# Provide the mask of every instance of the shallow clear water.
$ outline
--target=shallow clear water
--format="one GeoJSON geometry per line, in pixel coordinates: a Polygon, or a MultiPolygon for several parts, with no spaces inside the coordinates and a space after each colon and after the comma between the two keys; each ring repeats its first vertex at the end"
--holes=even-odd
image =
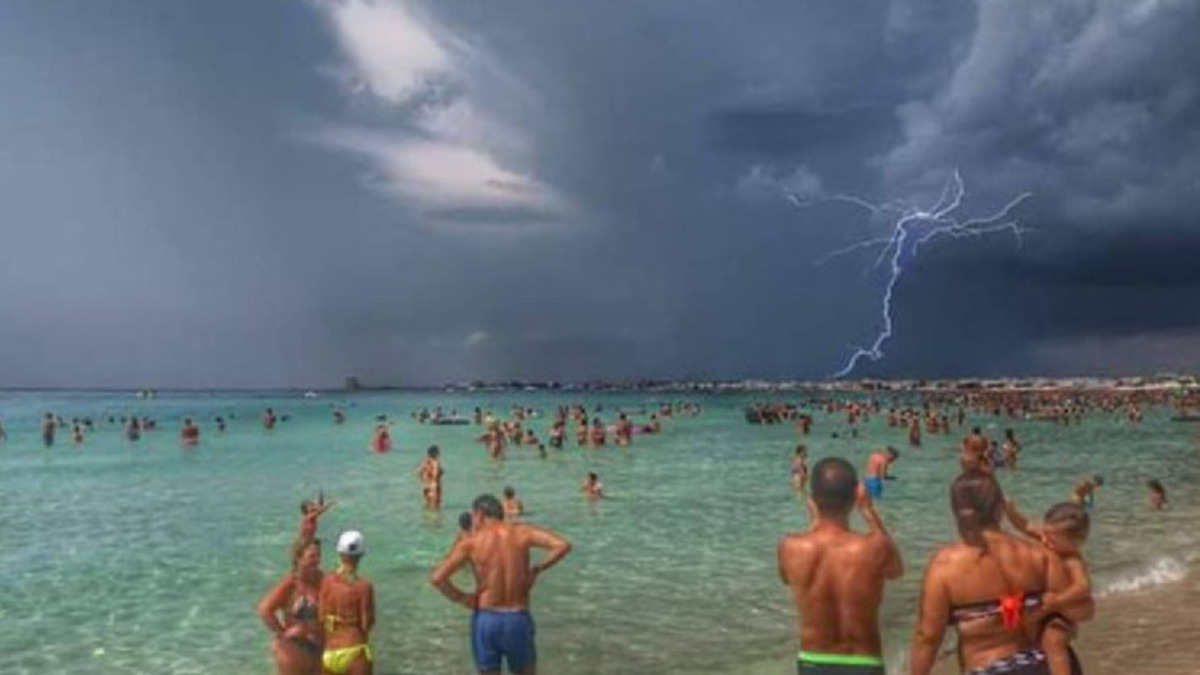
{"type": "MultiPolygon", "coordinates": [[[[286,551],[297,526],[299,501],[322,489],[340,504],[321,520],[321,536],[329,541],[341,529],[362,529],[369,545],[362,571],[376,581],[379,622],[373,638],[379,673],[469,673],[468,613],[440,598],[426,578],[454,537],[456,516],[480,492],[516,486],[535,522],[564,533],[576,545],[571,557],[540,579],[534,598],[541,671],[565,675],[624,673],[787,673],[795,646],[792,609],[775,571],[775,547],[782,533],[806,527],[804,506],[791,491],[789,471],[795,433],[790,426],[750,427],[739,412],[751,396],[698,397],[704,415],[674,420],[659,437],[636,436],[633,449],[580,450],[572,445],[543,461],[529,448],[513,448],[502,466],[485,459],[474,427],[422,427],[408,417],[417,407],[439,405],[466,411],[479,404],[503,414],[514,402],[544,410],[579,399],[539,394],[444,395],[420,393],[329,395],[310,402],[293,395],[166,395],[144,402],[125,394],[2,393],[0,416],[9,437],[0,449],[0,615],[9,619],[0,639],[6,673],[269,673],[268,640],[253,606],[287,568],[286,551]],[[424,514],[413,471],[428,444],[441,445],[446,472],[446,509],[441,519],[424,514]],[[37,420],[49,409],[64,417],[92,415],[98,429],[78,448],[62,432],[52,450],[42,449],[37,420]],[[105,416],[132,412],[157,418],[162,429],[133,444],[105,416]],[[376,413],[395,418],[396,451],[376,457],[365,450],[376,413]],[[612,499],[594,506],[581,499],[577,485],[588,470],[598,471],[612,499]],[[186,451],[178,445],[178,421],[188,414],[204,421],[201,445],[186,451]],[[292,419],[267,433],[257,419],[268,405],[292,419]],[[348,407],[348,424],[333,427],[328,409],[335,401],[348,407]],[[208,420],[216,414],[237,415],[223,435],[208,420]]],[[[1184,488],[1200,479],[1196,430],[1155,411],[1140,428],[1099,417],[1066,429],[1046,423],[996,421],[992,436],[1013,425],[1025,448],[1020,472],[1002,476],[1006,487],[1032,516],[1067,496],[1073,480],[1086,472],[1105,475],[1088,552],[1099,587],[1121,592],[1160,582],[1191,562],[1200,536],[1193,524],[1199,509],[1184,488]],[[1153,476],[1167,483],[1175,510],[1153,515],[1145,509],[1144,481],[1153,476]]],[[[906,555],[907,575],[889,591],[884,610],[886,652],[897,663],[907,645],[921,570],[934,545],[953,536],[945,491],[956,465],[953,438],[927,436],[925,448],[907,450],[904,433],[875,418],[857,440],[829,438],[844,421],[819,415],[809,444],[811,461],[836,453],[862,465],[872,444],[892,443],[903,450],[880,510],[906,555]]],[[[589,395],[589,405],[638,407],[652,395],[589,395]]],[[[546,417],[533,426],[543,438],[546,417]]]]}

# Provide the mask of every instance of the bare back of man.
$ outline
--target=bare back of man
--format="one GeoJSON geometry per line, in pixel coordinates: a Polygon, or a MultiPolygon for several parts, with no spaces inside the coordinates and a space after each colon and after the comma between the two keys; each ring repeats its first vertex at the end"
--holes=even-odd
{"type": "Polygon", "coordinates": [[[474,524],[471,535],[456,542],[447,556],[431,576],[431,583],[448,598],[473,610],[472,627],[472,645],[477,671],[486,675],[501,673],[502,661],[506,662],[511,672],[523,675],[536,675],[535,627],[528,609],[530,592],[539,574],[558,562],[569,553],[571,546],[567,540],[547,530],[522,523],[505,522],[501,503],[489,494],[477,499],[473,507],[474,524]],[[457,588],[451,580],[455,572],[469,564],[473,570],[476,582],[476,592],[469,594],[457,588]],[[534,548],[548,551],[539,563],[530,565],[530,553],[534,548]]]}
{"type": "Polygon", "coordinates": [[[852,467],[843,460],[831,458],[820,462],[813,469],[811,512],[815,522],[806,533],[786,536],[779,544],[778,563],[781,580],[790,587],[799,616],[800,651],[797,668],[802,675],[882,675],[884,671],[878,615],[886,581],[897,578],[903,573],[901,558],[852,467]],[[848,515],[857,502],[870,531],[861,535],[848,528],[848,515]]]}

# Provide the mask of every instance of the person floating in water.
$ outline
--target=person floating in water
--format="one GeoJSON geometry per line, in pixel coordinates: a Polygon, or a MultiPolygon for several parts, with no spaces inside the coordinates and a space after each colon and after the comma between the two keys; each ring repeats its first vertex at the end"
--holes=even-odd
{"type": "Polygon", "coordinates": [[[1147,482],[1149,506],[1153,510],[1163,510],[1168,508],[1167,494],[1165,488],[1161,482],[1157,480],[1151,480],[1147,482]]]}
{"type": "Polygon", "coordinates": [[[1096,489],[1102,487],[1104,483],[1103,477],[1098,475],[1094,475],[1085,478],[1078,482],[1072,491],[1072,501],[1077,504],[1090,511],[1094,508],[1095,494],[1096,489]]]}
{"type": "Polygon", "coordinates": [[[318,615],[326,639],[322,661],[325,675],[373,675],[373,658],[369,643],[369,637],[375,622],[375,599],[373,583],[357,572],[365,551],[364,537],[360,532],[351,530],[341,534],[337,542],[337,550],[341,562],[337,569],[323,577],[318,604],[318,615]]]}
{"type": "Polygon", "coordinates": [[[510,486],[506,486],[503,491],[504,496],[503,500],[504,518],[507,521],[514,521],[524,514],[524,509],[522,500],[516,496],[516,492],[514,488],[510,486]]]}
{"type": "Polygon", "coordinates": [[[182,444],[186,446],[194,446],[199,443],[200,435],[200,428],[194,424],[192,418],[185,418],[180,432],[182,444]]]}
{"type": "Polygon", "coordinates": [[[820,460],[812,469],[810,495],[808,500],[811,522],[807,532],[785,536],[779,543],[777,557],[779,575],[783,584],[790,587],[798,618],[801,647],[798,656],[798,674],[806,675],[885,675],[885,668],[878,616],[886,582],[902,577],[903,565],[899,551],[873,506],[868,492],[859,482],[853,466],[843,459],[832,457],[820,460]],[[867,534],[860,534],[850,529],[849,516],[857,505],[868,527],[867,534]]]}
{"type": "Polygon", "coordinates": [[[901,453],[893,447],[889,446],[883,450],[874,452],[869,458],[866,467],[864,484],[873,501],[883,497],[884,481],[893,479],[889,474],[890,467],[899,457],[901,453]]]}
{"type": "Polygon", "coordinates": [[[391,450],[393,444],[390,432],[386,423],[381,423],[376,426],[369,444],[369,449],[378,454],[382,454],[391,450]]]}
{"type": "Polygon", "coordinates": [[[492,494],[476,497],[472,505],[473,524],[471,534],[456,541],[447,555],[430,576],[430,583],[449,600],[472,611],[471,640],[475,670],[484,675],[498,674],[506,663],[510,672],[526,675],[535,675],[537,661],[534,620],[529,611],[530,593],[540,574],[557,564],[570,553],[572,546],[568,540],[548,530],[521,523],[505,522],[503,506],[492,494]],[[454,574],[468,564],[475,572],[476,588],[469,593],[457,587],[452,580],[454,574]],[[530,565],[530,554],[535,549],[546,551],[540,561],[530,565]]]}
{"type": "Polygon", "coordinates": [[[603,498],[603,487],[600,481],[598,474],[594,472],[589,472],[581,487],[581,491],[591,500],[597,500],[603,498]]]}
{"type": "Polygon", "coordinates": [[[52,413],[46,413],[42,425],[42,439],[45,447],[48,448],[52,447],[54,443],[56,430],[58,425],[52,413]]]}
{"type": "Polygon", "coordinates": [[[807,464],[808,451],[804,444],[798,444],[795,450],[791,470],[793,486],[795,491],[800,492],[805,492],[807,484],[809,472],[807,464]]]}

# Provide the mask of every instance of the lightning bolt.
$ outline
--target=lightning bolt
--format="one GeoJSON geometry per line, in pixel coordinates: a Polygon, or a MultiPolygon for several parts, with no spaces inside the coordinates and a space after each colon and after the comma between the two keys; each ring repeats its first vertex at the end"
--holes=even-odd
{"type": "Polygon", "coordinates": [[[996,232],[1012,232],[1020,248],[1023,234],[1032,230],[1021,226],[1017,219],[1011,216],[1013,210],[1033,195],[1029,192],[1021,193],[997,211],[984,217],[961,219],[955,214],[962,205],[966,193],[960,173],[956,170],[943,188],[938,200],[932,207],[924,209],[897,202],[877,204],[851,194],[837,194],[815,198],[802,199],[792,194],[785,195],[795,206],[803,208],[821,202],[842,202],[862,208],[877,216],[895,216],[889,236],[867,239],[829,253],[816,260],[815,264],[822,265],[837,257],[877,246],[883,246],[873,266],[876,270],[888,261],[890,272],[881,302],[882,327],[869,347],[856,347],[843,367],[832,376],[839,379],[851,374],[863,358],[876,362],[883,358],[882,346],[893,334],[892,304],[894,292],[904,272],[916,258],[922,246],[938,238],[977,237],[996,232]]]}

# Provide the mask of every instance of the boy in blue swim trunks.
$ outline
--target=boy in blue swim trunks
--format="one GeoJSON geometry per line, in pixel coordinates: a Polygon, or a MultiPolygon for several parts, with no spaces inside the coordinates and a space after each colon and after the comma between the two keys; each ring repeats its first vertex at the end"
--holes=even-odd
{"type": "Polygon", "coordinates": [[[499,675],[505,662],[510,672],[520,675],[536,675],[535,625],[528,609],[530,591],[540,573],[561,561],[571,550],[571,543],[555,533],[525,523],[505,522],[503,506],[495,496],[486,493],[473,501],[471,534],[456,541],[446,557],[430,576],[431,584],[450,600],[472,610],[471,641],[476,670],[482,675],[499,675]],[[475,592],[467,593],[453,584],[452,577],[459,569],[469,564],[473,567],[476,580],[475,592]],[[546,551],[538,563],[530,565],[530,553],[534,548],[546,551]]]}
{"type": "Polygon", "coordinates": [[[872,500],[882,499],[883,494],[883,481],[892,479],[888,472],[890,467],[899,457],[899,453],[894,447],[888,446],[885,450],[874,452],[868,460],[865,472],[864,484],[872,500]]]}

